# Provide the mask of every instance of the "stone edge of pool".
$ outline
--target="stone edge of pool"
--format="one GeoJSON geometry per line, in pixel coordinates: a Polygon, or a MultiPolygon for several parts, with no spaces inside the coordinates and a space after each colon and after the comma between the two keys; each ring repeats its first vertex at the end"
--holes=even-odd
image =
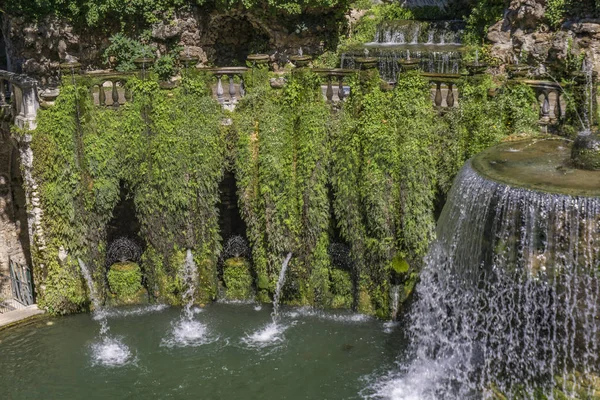
{"type": "Polygon", "coordinates": [[[45,311],[38,308],[36,304],[21,309],[7,312],[0,315],[0,331],[31,321],[45,314],[45,311]]]}

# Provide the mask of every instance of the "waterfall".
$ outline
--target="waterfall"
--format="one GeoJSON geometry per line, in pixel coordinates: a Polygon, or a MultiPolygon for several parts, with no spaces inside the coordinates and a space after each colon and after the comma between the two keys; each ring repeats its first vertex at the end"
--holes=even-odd
{"type": "Polygon", "coordinates": [[[463,21],[457,20],[426,22],[428,21],[400,20],[394,21],[387,21],[379,25],[376,32],[373,43],[388,44],[403,44],[452,45],[457,45],[461,44],[465,26],[463,21]]]}
{"type": "Polygon", "coordinates": [[[541,393],[553,399],[553,388],[557,388],[568,396],[574,396],[574,390],[591,393],[593,389],[581,386],[585,376],[599,371],[599,329],[600,199],[595,197],[574,197],[515,188],[483,178],[471,166],[469,161],[458,175],[438,223],[437,240],[430,249],[417,291],[417,300],[411,313],[412,361],[406,363],[398,374],[383,379],[374,386],[377,396],[396,399],[469,399],[492,398],[492,390],[504,393],[507,397],[532,399],[541,393]]]}
{"type": "Polygon", "coordinates": [[[282,289],[285,282],[285,276],[288,265],[290,260],[292,256],[292,252],[289,252],[286,257],[282,265],[279,275],[276,287],[276,291],[273,300],[273,321],[275,322],[278,316],[279,303],[282,289]]]}
{"type": "Polygon", "coordinates": [[[182,294],[182,299],[184,306],[180,318],[172,323],[172,329],[169,335],[161,341],[161,345],[168,347],[175,347],[198,346],[214,342],[219,337],[213,337],[206,325],[199,321],[195,320],[195,314],[201,312],[201,309],[195,308],[195,295],[197,288],[198,273],[191,249],[187,249],[185,258],[180,273],[180,278],[184,285],[184,291],[182,294]]]}
{"type": "Polygon", "coordinates": [[[108,323],[107,316],[103,309],[95,288],[91,273],[85,263],[78,257],[78,263],[83,276],[86,282],[94,309],[92,315],[94,320],[98,321],[100,328],[99,334],[100,336],[98,341],[92,344],[91,348],[92,352],[92,363],[95,365],[101,365],[111,367],[124,365],[130,361],[132,354],[126,345],[118,338],[109,336],[110,327],[108,323]]]}

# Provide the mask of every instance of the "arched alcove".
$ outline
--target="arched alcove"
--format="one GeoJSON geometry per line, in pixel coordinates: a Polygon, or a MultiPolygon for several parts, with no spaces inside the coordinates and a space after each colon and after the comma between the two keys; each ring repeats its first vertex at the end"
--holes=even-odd
{"type": "Polygon", "coordinates": [[[109,245],[118,238],[125,237],[130,238],[139,242],[143,247],[143,243],[139,235],[140,227],[140,223],[136,215],[136,210],[134,200],[132,195],[126,186],[121,181],[120,188],[120,194],[119,201],[116,205],[113,211],[113,216],[107,226],[107,242],[109,245]]]}
{"type": "Polygon", "coordinates": [[[213,46],[214,50],[214,64],[218,66],[240,66],[245,65],[246,58],[249,54],[266,52],[269,48],[270,37],[264,29],[244,16],[223,16],[213,21],[211,28],[215,41],[213,46]]]}
{"type": "Polygon", "coordinates": [[[230,171],[226,171],[219,186],[220,195],[219,212],[219,224],[221,236],[224,241],[233,236],[237,236],[246,237],[246,225],[242,218],[238,205],[238,200],[236,183],[234,174],[230,171]]]}

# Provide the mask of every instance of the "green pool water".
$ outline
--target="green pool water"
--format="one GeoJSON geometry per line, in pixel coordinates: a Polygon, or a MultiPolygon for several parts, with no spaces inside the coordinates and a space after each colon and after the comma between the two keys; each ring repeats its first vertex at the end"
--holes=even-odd
{"type": "Polygon", "coordinates": [[[274,335],[261,342],[271,323],[271,307],[248,304],[227,304],[215,303],[195,313],[194,321],[203,327],[202,340],[189,342],[173,340],[181,314],[181,309],[159,306],[130,308],[107,312],[110,340],[118,341],[127,354],[115,363],[115,359],[103,360],[97,348],[102,342],[99,323],[89,314],[41,320],[29,325],[0,331],[0,398],[8,400],[17,399],[357,399],[368,395],[368,388],[381,373],[394,368],[395,362],[405,343],[403,330],[357,314],[288,308],[283,310],[274,335]]]}

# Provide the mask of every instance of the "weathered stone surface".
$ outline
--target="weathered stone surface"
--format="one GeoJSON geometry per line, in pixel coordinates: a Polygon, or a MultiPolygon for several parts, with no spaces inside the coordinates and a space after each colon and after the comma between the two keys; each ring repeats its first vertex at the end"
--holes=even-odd
{"type": "Polygon", "coordinates": [[[594,19],[586,19],[565,21],[559,30],[550,30],[544,17],[546,5],[546,0],[513,0],[505,12],[504,18],[489,28],[487,38],[492,44],[492,55],[507,63],[515,62],[517,60],[539,66],[538,71],[546,71],[549,66],[557,67],[565,64],[565,60],[570,56],[574,56],[584,51],[587,58],[593,62],[595,70],[600,71],[600,20],[594,19]]]}
{"type": "MultiPolygon", "coordinates": [[[[289,56],[298,54],[300,49],[306,54],[313,54],[322,50],[323,45],[329,40],[336,37],[337,26],[332,15],[324,15],[321,23],[314,23],[309,26],[299,25],[282,20],[281,16],[268,14],[257,15],[242,9],[220,12],[216,11],[208,12],[204,9],[180,10],[169,19],[154,24],[151,28],[151,45],[157,49],[157,56],[168,54],[176,45],[183,48],[181,53],[199,57],[199,66],[221,66],[244,65],[246,56],[251,53],[268,53],[271,57],[271,65],[276,69],[286,64],[289,56]]],[[[109,43],[110,34],[119,32],[119,27],[105,26],[96,30],[89,28],[75,28],[65,20],[52,16],[46,17],[35,23],[27,23],[23,19],[3,14],[2,31],[6,42],[9,70],[30,74],[39,80],[42,87],[50,87],[59,85],[59,63],[70,60],[80,62],[83,70],[98,70],[107,68],[103,54],[109,43]]]]}

